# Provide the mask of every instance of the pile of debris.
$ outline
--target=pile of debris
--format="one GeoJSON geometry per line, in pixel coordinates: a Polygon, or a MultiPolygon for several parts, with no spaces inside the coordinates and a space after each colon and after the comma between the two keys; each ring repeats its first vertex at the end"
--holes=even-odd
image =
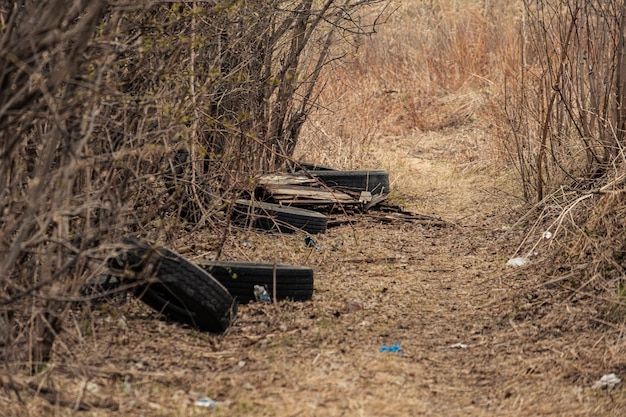
{"type": "Polygon", "coordinates": [[[387,199],[390,193],[389,174],[383,170],[362,170],[346,171],[300,163],[302,169],[293,173],[266,174],[260,177],[254,195],[254,199],[236,201],[233,219],[239,224],[286,233],[300,230],[310,233],[324,233],[327,227],[356,221],[355,215],[367,214],[370,218],[383,222],[401,221],[425,223],[442,226],[446,224],[442,219],[406,212],[399,207],[388,204],[387,199]]]}
{"type": "MultiPolygon", "coordinates": [[[[107,294],[112,291],[126,290],[167,318],[208,332],[223,332],[229,327],[237,313],[237,304],[253,301],[274,301],[284,299],[299,301],[312,299],[314,286],[313,269],[303,266],[215,261],[216,262],[193,263],[169,249],[140,239],[131,238],[124,240],[116,256],[107,261],[111,274],[90,288],[91,293],[107,294]]],[[[446,223],[441,219],[409,213],[386,203],[390,190],[389,175],[382,170],[345,171],[309,165],[303,169],[293,173],[264,175],[259,180],[253,198],[237,200],[234,204],[231,218],[239,225],[284,233],[300,231],[310,234],[326,232],[327,227],[353,221],[356,217],[366,215],[380,222],[403,221],[426,223],[443,227],[446,223]]]]}

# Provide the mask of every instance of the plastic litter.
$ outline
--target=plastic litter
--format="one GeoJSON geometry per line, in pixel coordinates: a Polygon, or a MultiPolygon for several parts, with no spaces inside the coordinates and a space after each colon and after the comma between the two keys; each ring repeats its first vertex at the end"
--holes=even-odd
{"type": "Polygon", "coordinates": [[[198,407],[210,408],[214,408],[217,404],[216,401],[207,397],[202,397],[195,401],[194,405],[198,407]]]}
{"type": "Polygon", "coordinates": [[[271,302],[271,299],[269,295],[266,287],[261,285],[254,285],[254,295],[257,302],[271,302]]]}
{"type": "Polygon", "coordinates": [[[317,249],[318,250],[320,250],[324,248],[325,247],[321,244],[317,244],[315,240],[310,236],[307,236],[304,238],[304,242],[305,246],[317,249]]]}
{"type": "Polygon", "coordinates": [[[450,344],[450,348],[454,348],[465,349],[469,346],[467,344],[459,343],[455,343],[451,345],[450,344]]]}
{"type": "Polygon", "coordinates": [[[378,350],[382,353],[388,353],[386,352],[394,353],[403,354],[403,351],[399,343],[393,343],[395,344],[389,346],[385,345],[381,345],[380,349],[378,350]]]}
{"type": "Polygon", "coordinates": [[[529,261],[529,259],[528,258],[520,257],[515,257],[517,258],[512,258],[507,261],[507,265],[510,266],[516,266],[514,267],[522,266],[526,265],[529,261]]]}
{"type": "Polygon", "coordinates": [[[123,388],[126,393],[127,391],[127,393],[132,391],[132,386],[129,381],[129,377],[127,374],[124,378],[123,384],[123,388]]]}
{"type": "Polygon", "coordinates": [[[615,386],[621,382],[621,379],[613,373],[609,374],[604,374],[598,381],[596,381],[592,387],[592,389],[605,389],[610,392],[615,386]]]}
{"type": "Polygon", "coordinates": [[[345,305],[346,309],[346,312],[352,312],[362,310],[364,309],[364,307],[362,303],[354,301],[346,301],[345,305]]]}
{"type": "Polygon", "coordinates": [[[545,231],[542,236],[543,238],[547,240],[548,239],[552,238],[553,234],[549,231],[545,231]]]}

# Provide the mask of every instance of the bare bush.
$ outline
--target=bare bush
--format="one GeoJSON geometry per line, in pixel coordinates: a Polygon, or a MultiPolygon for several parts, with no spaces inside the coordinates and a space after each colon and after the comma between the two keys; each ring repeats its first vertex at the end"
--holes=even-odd
{"type": "Polygon", "coordinates": [[[626,3],[622,1],[562,0],[537,1],[525,0],[523,24],[520,28],[519,66],[509,68],[507,83],[506,112],[511,126],[512,140],[508,148],[516,162],[521,175],[526,200],[536,203],[540,214],[528,236],[546,236],[541,233],[548,230],[552,237],[547,242],[542,238],[535,242],[528,254],[541,242],[555,250],[545,268],[552,276],[548,285],[566,288],[569,300],[590,300],[608,322],[623,322],[626,292],[624,288],[625,253],[624,224],[625,202],[624,198],[626,121],[624,112],[626,63],[624,59],[625,45],[626,3]]]}
{"type": "Polygon", "coordinates": [[[614,164],[623,144],[624,136],[624,73],[626,64],[624,60],[624,39],[625,5],[620,1],[561,0],[541,1],[525,0],[524,5],[524,21],[521,30],[520,67],[509,78],[506,108],[513,132],[513,148],[523,180],[526,198],[539,201],[564,182],[573,182],[578,179],[601,175],[614,164]]]}
{"type": "MultiPolygon", "coordinates": [[[[86,184],[84,150],[91,139],[95,123],[102,106],[95,97],[102,84],[108,63],[100,51],[89,41],[104,11],[103,2],[76,3],[60,2],[54,6],[37,2],[5,4],[2,17],[2,42],[0,49],[0,152],[2,163],[0,167],[0,209],[2,216],[0,223],[0,264],[3,316],[12,317],[26,339],[29,355],[18,358],[36,367],[50,359],[52,343],[62,328],[62,321],[69,304],[62,299],[75,292],[76,278],[86,273],[86,261],[95,230],[85,234],[84,224],[96,219],[106,223],[106,215],[96,216],[96,211],[104,209],[105,198],[96,200],[83,192],[86,184]],[[26,314],[17,315],[9,311],[9,307],[26,314]]],[[[105,192],[93,183],[89,186],[96,192],[105,192]]]]}
{"type": "Polygon", "coordinates": [[[218,222],[232,195],[252,189],[257,173],[281,167],[293,152],[302,124],[315,102],[315,86],[324,65],[340,56],[343,42],[374,30],[357,22],[360,10],[381,0],[234,2],[230,1],[146,3],[65,0],[41,1],[0,2],[0,332],[0,348],[9,372],[27,365],[31,370],[38,370],[52,358],[54,342],[64,332],[73,334],[60,345],[69,358],[73,344],[84,340],[79,315],[69,314],[72,303],[89,307],[80,289],[106,272],[103,264],[125,234],[165,239],[179,233],[187,220],[198,227],[218,222]]]}

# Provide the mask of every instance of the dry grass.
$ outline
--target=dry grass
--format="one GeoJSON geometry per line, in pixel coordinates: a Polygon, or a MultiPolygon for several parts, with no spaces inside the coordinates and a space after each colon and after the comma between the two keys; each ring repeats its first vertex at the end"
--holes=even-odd
{"type": "MultiPolygon", "coordinates": [[[[561,276],[549,276],[551,250],[542,240],[529,267],[509,270],[505,265],[524,238],[523,230],[514,226],[524,212],[513,175],[498,157],[497,91],[489,90],[488,76],[460,48],[487,38],[469,35],[484,15],[474,1],[441,2],[432,14],[441,19],[440,32],[450,34],[447,45],[460,47],[445,53],[472,69],[470,76],[445,64],[446,70],[430,76],[428,64],[446,44],[420,37],[427,2],[406,2],[387,29],[362,48],[352,64],[336,69],[331,88],[322,97],[325,109],[312,119],[298,150],[301,159],[346,168],[387,168],[392,179],[393,199],[414,211],[440,216],[454,224],[448,227],[402,224],[379,224],[364,217],[356,225],[336,227],[316,239],[323,249],[305,248],[302,235],[280,236],[241,230],[228,235],[221,256],[226,259],[301,264],[315,268],[315,299],[306,303],[253,304],[241,307],[236,323],[225,335],[208,335],[158,320],[156,315],[132,299],[119,305],[95,306],[91,321],[74,323],[81,337],[71,346],[56,346],[55,357],[47,371],[36,380],[21,379],[20,400],[9,388],[0,395],[0,415],[289,416],[396,416],[419,415],[511,416],[563,415],[574,416],[622,416],[626,411],[626,395],[621,385],[611,393],[590,389],[594,381],[609,371],[626,378],[624,328],[598,309],[598,299],[562,289],[561,276]],[[50,387],[63,394],[34,396],[25,385],[50,387]],[[216,399],[217,408],[208,410],[192,405],[201,395],[216,399]],[[403,355],[378,352],[381,344],[402,343],[403,355]],[[346,301],[363,303],[363,311],[346,311],[346,301]],[[91,411],[79,413],[71,410],[73,404],[93,405],[91,411]],[[462,39],[454,40],[452,28],[466,28],[462,39]],[[49,405],[60,398],[65,405],[49,405]],[[477,21],[474,26],[457,20],[477,21]]],[[[217,241],[198,229],[190,234],[167,237],[168,242],[191,259],[212,258],[217,241]]],[[[491,5],[490,13],[506,13],[505,2],[484,2],[491,5]]],[[[541,227],[530,239],[540,238],[541,227]]],[[[485,47],[483,57],[494,52],[485,47]]]]}
{"type": "MultiPolygon", "coordinates": [[[[474,169],[499,169],[504,167],[506,122],[501,108],[503,67],[513,58],[509,46],[515,43],[518,8],[506,1],[481,3],[461,2],[440,2],[436,5],[420,2],[403,2],[380,30],[380,34],[364,41],[356,52],[327,74],[326,87],[320,97],[318,110],[304,127],[296,154],[297,158],[345,169],[382,168],[389,170],[397,186],[405,181],[408,189],[424,179],[416,178],[410,159],[419,155],[424,143],[436,147],[450,160],[459,164],[460,176],[474,169]],[[453,131],[455,140],[446,140],[453,131]]],[[[410,196],[400,196],[403,203],[410,196]]]]}
{"type": "MultiPolygon", "coordinates": [[[[412,163],[424,173],[440,176],[442,195],[437,203],[458,225],[446,228],[406,224],[381,225],[364,219],[356,225],[337,227],[316,238],[324,247],[312,250],[304,246],[301,235],[281,236],[241,231],[229,236],[223,255],[230,259],[306,264],[316,269],[315,300],[306,303],[254,304],[240,307],[239,319],[225,335],[213,337],[158,320],[155,314],[131,299],[116,310],[98,309],[89,324],[98,336],[85,335],[80,351],[70,358],[62,348],[48,371],[65,389],[68,403],[117,404],[120,414],[164,416],[227,415],[255,416],[426,415],[524,416],[547,415],[622,415],[626,405],[622,387],[609,395],[589,388],[605,372],[625,372],[623,327],[601,323],[603,317],[585,299],[574,304],[552,285],[546,288],[544,274],[539,265],[519,270],[508,270],[504,264],[522,238],[521,233],[502,227],[516,222],[511,200],[490,192],[495,177],[474,172],[456,184],[454,170],[439,170],[431,164],[455,164],[435,149],[424,146],[422,156],[412,163]],[[208,411],[192,406],[195,399],[206,395],[218,401],[216,409],[208,411]],[[403,355],[379,353],[380,344],[402,343],[403,355]],[[361,302],[364,310],[346,312],[345,301],[361,302]],[[474,200],[460,204],[455,192],[474,200]],[[337,241],[343,243],[338,250],[329,250],[337,241]],[[453,348],[455,343],[464,343],[467,348],[453,348]]],[[[2,409],[25,415],[74,415],[65,407],[49,407],[46,402],[23,393],[24,405],[14,400],[2,409]]],[[[189,243],[203,242],[202,232],[172,243],[180,247],[187,246],[186,255],[193,260],[213,256],[201,243],[191,250],[189,243]]],[[[107,409],[95,409],[90,415],[106,415],[107,409]]],[[[453,140],[450,135],[436,143],[453,140]]]]}

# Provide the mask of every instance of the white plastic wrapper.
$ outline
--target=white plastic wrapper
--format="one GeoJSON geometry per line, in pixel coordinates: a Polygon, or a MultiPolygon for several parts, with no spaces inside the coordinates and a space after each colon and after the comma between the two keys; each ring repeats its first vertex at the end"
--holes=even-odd
{"type": "Polygon", "coordinates": [[[609,374],[604,374],[598,381],[596,381],[592,387],[592,389],[606,389],[609,391],[616,387],[615,386],[621,382],[621,379],[613,373],[609,374]]]}
{"type": "Polygon", "coordinates": [[[509,266],[513,266],[517,267],[526,265],[529,261],[528,258],[520,257],[515,257],[517,258],[512,258],[507,261],[507,265],[509,266]]]}

